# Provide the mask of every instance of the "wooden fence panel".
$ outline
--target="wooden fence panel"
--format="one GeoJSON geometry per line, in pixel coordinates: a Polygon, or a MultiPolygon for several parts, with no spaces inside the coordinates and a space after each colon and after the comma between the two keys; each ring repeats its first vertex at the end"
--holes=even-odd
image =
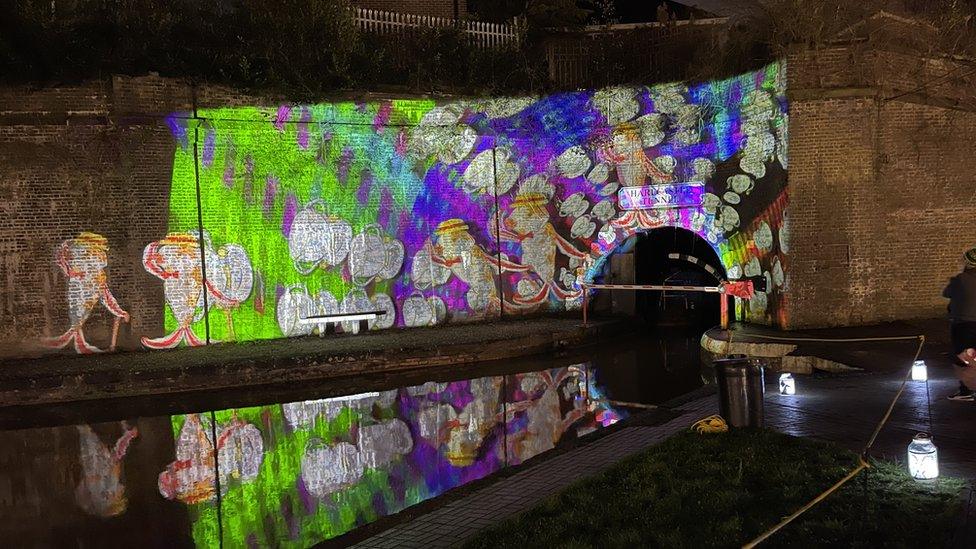
{"type": "Polygon", "coordinates": [[[519,37],[518,20],[505,24],[495,24],[477,21],[457,20],[442,17],[424,16],[359,8],[354,8],[354,21],[362,31],[376,34],[409,33],[420,28],[443,28],[456,27],[464,36],[470,45],[483,49],[499,48],[517,45],[519,37]]]}

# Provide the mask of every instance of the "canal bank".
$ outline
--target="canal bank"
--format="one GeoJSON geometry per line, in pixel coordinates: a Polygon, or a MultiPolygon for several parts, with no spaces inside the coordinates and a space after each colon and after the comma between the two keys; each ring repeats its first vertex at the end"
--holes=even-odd
{"type": "MultiPolygon", "coordinates": [[[[252,539],[265,546],[363,543],[369,546],[449,546],[534,505],[583,476],[591,476],[719,411],[716,399],[705,386],[708,368],[698,362],[700,333],[683,339],[662,329],[638,330],[608,327],[589,344],[560,346],[558,351],[487,362],[406,368],[327,379],[201,392],[190,399],[183,393],[0,408],[0,485],[27,487],[24,497],[0,499],[0,531],[7,537],[58,546],[58,540],[176,546],[240,546],[252,539]]],[[[823,358],[841,360],[840,351],[862,358],[862,372],[798,376],[796,396],[778,395],[775,375],[766,375],[766,425],[789,434],[832,440],[851,448],[862,444],[895,391],[914,347],[910,343],[823,347],[823,358]]],[[[944,342],[935,341],[922,355],[930,361],[930,384],[910,386],[877,443],[878,457],[902,455],[914,429],[933,431],[948,475],[974,477],[972,437],[967,433],[974,407],[939,398],[953,385],[944,342]],[[927,407],[925,387],[931,389],[931,413],[927,407]]],[[[497,339],[485,347],[506,345],[497,339]]]]}
{"type": "Polygon", "coordinates": [[[921,352],[921,358],[944,358],[948,356],[948,321],[936,318],[894,322],[872,325],[798,331],[783,331],[756,325],[735,323],[727,331],[717,327],[708,330],[701,336],[702,357],[706,366],[717,357],[739,354],[762,359],[768,371],[810,375],[815,372],[846,373],[861,371],[884,371],[901,368],[901,364],[890,352],[900,350],[898,341],[903,340],[910,346],[916,344],[919,337],[924,337],[926,343],[921,352]]]}
{"type": "Polygon", "coordinates": [[[282,385],[292,385],[359,376],[392,374],[455,365],[494,361],[566,351],[587,343],[594,343],[632,333],[636,325],[631,319],[602,319],[583,327],[577,315],[558,317],[542,317],[490,323],[455,324],[441,327],[367,333],[356,336],[309,337],[272,340],[241,344],[219,344],[194,348],[182,348],[161,352],[131,352],[86,356],[57,355],[0,362],[0,407],[28,406],[105,399],[188,393],[282,385]]]}
{"type": "Polygon", "coordinates": [[[696,337],[678,346],[645,332],[543,354],[471,364],[455,364],[339,378],[323,385],[307,382],[208,392],[189,400],[182,394],[0,408],[0,486],[23,487],[24,494],[0,500],[0,534],[41,546],[79,543],[95,546],[115,544],[176,547],[225,545],[292,546],[311,546],[507,470],[594,437],[632,414],[612,403],[636,399],[649,407],[693,391],[702,384],[696,337]]]}

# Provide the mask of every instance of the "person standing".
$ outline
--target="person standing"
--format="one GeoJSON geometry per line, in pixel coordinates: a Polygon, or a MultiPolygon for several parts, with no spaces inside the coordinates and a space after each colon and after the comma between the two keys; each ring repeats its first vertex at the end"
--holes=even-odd
{"type": "Polygon", "coordinates": [[[976,247],[964,253],[964,267],[962,272],[951,278],[942,295],[950,300],[949,306],[950,332],[957,377],[959,378],[959,390],[947,398],[957,401],[975,401],[973,387],[967,385],[964,379],[971,378],[967,369],[976,367],[968,365],[962,358],[969,351],[976,348],[976,247]]]}

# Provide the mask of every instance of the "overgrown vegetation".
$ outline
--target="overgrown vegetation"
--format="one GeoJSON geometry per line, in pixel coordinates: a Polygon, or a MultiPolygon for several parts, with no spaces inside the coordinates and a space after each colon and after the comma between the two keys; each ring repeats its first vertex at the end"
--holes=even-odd
{"type": "MultiPolygon", "coordinates": [[[[383,37],[359,31],[346,0],[13,0],[0,3],[0,82],[57,84],[121,74],[140,75],[151,72],[243,88],[282,92],[298,99],[316,98],[340,88],[466,94],[543,93],[555,88],[547,64],[559,43],[571,43],[588,59],[576,82],[560,79],[555,87],[599,86],[676,79],[701,80],[729,75],[761,66],[798,44],[808,48],[834,39],[872,13],[885,8],[921,20],[915,46],[955,55],[976,55],[974,0],[881,1],[815,0],[759,0],[745,4],[729,22],[692,31],[651,29],[579,35],[581,24],[616,22],[619,0],[486,0],[470,3],[479,17],[505,22],[515,14],[523,18],[522,35],[516,46],[487,50],[474,48],[456,28],[422,29],[383,37]]],[[[909,42],[901,28],[886,40],[902,47],[909,42]]],[[[656,19],[651,2],[646,20],[656,19]]],[[[884,40],[883,33],[873,33],[871,40],[884,40]]]]}
{"type": "MultiPolygon", "coordinates": [[[[343,88],[398,87],[425,92],[448,86],[462,90],[473,89],[485,93],[541,89],[544,85],[533,23],[522,46],[481,51],[469,44],[455,28],[422,28],[412,32],[382,36],[360,33],[354,22],[348,0],[229,0],[206,2],[187,0],[17,0],[0,3],[0,80],[10,83],[56,84],[120,74],[141,75],[149,72],[201,81],[285,92],[291,95],[308,96],[343,88]]],[[[549,24],[553,14],[539,12],[539,24],[549,24]]],[[[543,4],[557,6],[566,0],[546,0],[543,4]]]]}
{"type": "Polygon", "coordinates": [[[760,0],[750,4],[734,22],[754,41],[760,42],[772,50],[780,50],[785,47],[798,45],[813,47],[835,40],[851,38],[852,27],[862,24],[867,18],[882,11],[913,21],[908,25],[910,36],[904,33],[905,27],[901,27],[898,37],[873,35],[871,39],[889,41],[883,46],[891,46],[896,41],[910,41],[914,38],[924,37],[925,54],[938,52],[971,56],[976,54],[976,43],[973,39],[976,28],[976,0],[862,0],[855,2],[844,0],[760,0]]]}
{"type": "Polygon", "coordinates": [[[137,75],[152,71],[166,75],[260,87],[273,86],[302,89],[326,89],[348,85],[355,70],[351,65],[357,48],[361,48],[345,0],[241,0],[233,2],[201,2],[193,0],[76,0],[70,1],[20,0],[4,4],[0,18],[0,68],[7,81],[72,81],[116,73],[137,75]]]}
{"type": "MultiPolygon", "coordinates": [[[[520,516],[486,532],[466,545],[471,548],[531,547],[738,547],[760,534],[840,479],[856,465],[856,455],[836,446],[769,432],[735,432],[718,435],[683,434],[621,463],[598,476],[579,483],[520,516]]],[[[765,543],[763,547],[942,547],[953,535],[961,506],[962,482],[944,478],[931,485],[916,483],[900,465],[877,461],[867,474],[867,490],[859,477],[765,543]]]]}

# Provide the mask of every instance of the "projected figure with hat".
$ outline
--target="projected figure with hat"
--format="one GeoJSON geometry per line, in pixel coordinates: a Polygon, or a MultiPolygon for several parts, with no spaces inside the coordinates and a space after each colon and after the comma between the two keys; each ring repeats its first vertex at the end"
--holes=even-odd
{"type": "Polygon", "coordinates": [[[101,352],[102,350],[86,342],[83,330],[85,322],[89,319],[97,304],[101,303],[115,318],[111,343],[109,349],[114,350],[116,343],[118,328],[121,321],[129,322],[129,314],[121,308],[108,286],[106,273],[108,246],[106,238],[98,234],[83,231],[78,237],[63,241],[56,251],[56,261],[60,269],[68,277],[68,289],[67,294],[71,326],[62,336],[44,339],[44,345],[53,348],[63,348],[72,342],[77,353],[86,354],[101,352]]]}
{"type": "Polygon", "coordinates": [[[205,257],[201,258],[199,233],[191,231],[184,233],[170,233],[164,239],[148,244],[143,253],[143,264],[146,270],[164,281],[164,297],[178,324],[177,330],[160,338],[142,337],[142,343],[147,347],[153,349],[173,348],[183,342],[190,346],[199,346],[205,343],[192,331],[192,324],[202,319],[205,313],[203,290],[208,290],[210,306],[224,311],[227,321],[227,333],[232,339],[234,333],[231,312],[251,296],[254,279],[250,260],[245,250],[237,244],[226,244],[215,250],[206,231],[202,235],[205,257]],[[207,280],[203,278],[203,260],[206,260],[207,280]]]}
{"type": "Polygon", "coordinates": [[[525,278],[518,283],[518,292],[512,299],[517,305],[528,306],[541,304],[550,293],[560,300],[575,299],[581,295],[580,290],[565,290],[558,285],[555,278],[556,258],[557,250],[567,257],[581,261],[587,257],[587,253],[578,250],[557,232],[551,223],[547,205],[553,197],[554,189],[542,174],[527,179],[521,184],[511,207],[511,213],[505,220],[499,236],[503,239],[520,243],[522,251],[521,262],[540,279],[538,282],[525,278]]]}
{"type": "Polygon", "coordinates": [[[433,262],[450,270],[453,275],[469,286],[466,296],[466,302],[472,312],[490,314],[500,310],[500,301],[495,280],[499,263],[502,270],[513,272],[525,272],[530,268],[504,259],[493,257],[478,244],[470,233],[468,226],[463,220],[456,218],[441,222],[435,230],[436,242],[432,256],[433,262]]]}
{"type": "Polygon", "coordinates": [[[163,280],[165,300],[178,324],[177,329],[169,335],[159,338],[142,337],[142,344],[151,349],[173,348],[184,340],[189,346],[199,346],[205,343],[192,332],[191,324],[203,318],[203,281],[199,242],[198,237],[188,233],[170,233],[164,239],[148,244],[143,253],[143,265],[148,272],[163,280]]]}

